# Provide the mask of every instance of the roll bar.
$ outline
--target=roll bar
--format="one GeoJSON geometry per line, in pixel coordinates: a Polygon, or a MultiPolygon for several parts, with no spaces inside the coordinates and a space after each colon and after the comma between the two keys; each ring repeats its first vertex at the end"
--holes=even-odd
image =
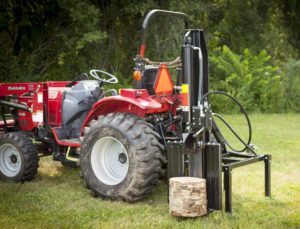
{"type": "Polygon", "coordinates": [[[154,15],[158,15],[171,16],[178,17],[183,19],[185,23],[185,29],[188,29],[189,25],[189,19],[187,15],[183,13],[179,12],[169,11],[156,9],[151,11],[146,15],[146,16],[144,20],[142,28],[141,41],[138,54],[142,56],[144,55],[146,38],[147,32],[147,26],[151,18],[153,18],[154,15]]]}

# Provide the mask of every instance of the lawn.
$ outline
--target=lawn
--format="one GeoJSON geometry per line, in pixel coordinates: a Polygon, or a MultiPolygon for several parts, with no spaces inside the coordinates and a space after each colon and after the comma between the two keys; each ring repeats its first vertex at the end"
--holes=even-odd
{"type": "MultiPolygon", "coordinates": [[[[259,148],[259,153],[272,153],[272,198],[264,198],[264,171],[263,162],[233,170],[233,214],[222,211],[215,211],[203,217],[192,219],[184,219],[171,216],[168,212],[167,184],[163,184],[156,188],[153,194],[144,201],[132,204],[121,202],[113,202],[92,197],[88,190],[84,188],[83,181],[78,175],[79,169],[66,168],[48,158],[42,158],[37,176],[33,181],[22,184],[9,183],[0,181],[0,228],[273,228],[300,228],[300,115],[293,114],[267,115],[254,114],[250,116],[253,126],[253,141],[259,148]]],[[[225,117],[239,133],[247,137],[247,127],[242,115],[226,115],[225,117]]]]}

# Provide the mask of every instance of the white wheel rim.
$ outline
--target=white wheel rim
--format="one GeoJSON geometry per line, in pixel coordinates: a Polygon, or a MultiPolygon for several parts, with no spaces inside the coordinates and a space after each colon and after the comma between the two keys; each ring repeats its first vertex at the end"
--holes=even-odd
{"type": "Polygon", "coordinates": [[[93,171],[97,178],[103,183],[110,185],[116,185],[122,182],[125,178],[127,174],[129,166],[129,161],[127,152],[125,148],[122,143],[118,140],[112,137],[104,137],[96,141],[92,149],[91,156],[91,163],[93,171]]]}
{"type": "Polygon", "coordinates": [[[12,177],[16,176],[19,172],[21,168],[21,157],[19,152],[16,147],[11,144],[7,143],[0,146],[0,170],[4,175],[8,177],[12,177]]]}

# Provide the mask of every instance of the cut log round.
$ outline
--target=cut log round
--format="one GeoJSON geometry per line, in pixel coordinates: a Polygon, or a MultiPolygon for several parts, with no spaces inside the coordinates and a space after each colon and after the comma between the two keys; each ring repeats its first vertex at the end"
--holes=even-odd
{"type": "Polygon", "coordinates": [[[188,217],[196,217],[201,216],[207,214],[207,205],[206,184],[206,180],[201,178],[191,177],[174,177],[169,179],[169,213],[175,216],[188,217]]]}

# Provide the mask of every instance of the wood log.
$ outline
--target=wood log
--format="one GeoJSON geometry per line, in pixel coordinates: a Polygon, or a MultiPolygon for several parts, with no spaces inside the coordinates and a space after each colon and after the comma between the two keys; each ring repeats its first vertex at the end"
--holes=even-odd
{"type": "Polygon", "coordinates": [[[169,179],[169,213],[175,216],[188,217],[196,217],[201,216],[207,214],[207,205],[206,184],[206,180],[201,178],[193,177],[174,177],[169,179]]]}

